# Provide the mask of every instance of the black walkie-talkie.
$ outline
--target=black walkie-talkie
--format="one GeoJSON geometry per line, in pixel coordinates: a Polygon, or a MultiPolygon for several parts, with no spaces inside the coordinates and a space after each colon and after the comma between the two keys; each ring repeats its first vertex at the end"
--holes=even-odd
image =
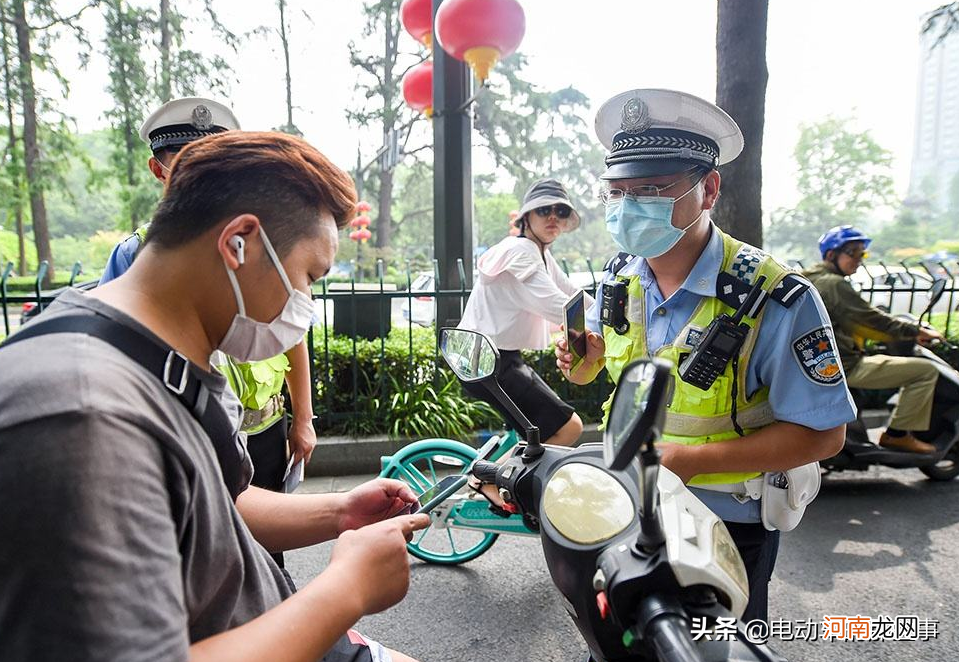
{"type": "Polygon", "coordinates": [[[701,340],[679,367],[678,371],[681,379],[703,390],[708,390],[717,378],[725,369],[731,359],[739,353],[749,331],[750,327],[741,321],[746,312],[752,308],[762,292],[761,287],[766,280],[764,276],[760,276],[740,306],[731,317],[725,313],[714,319],[704,332],[701,340]]]}

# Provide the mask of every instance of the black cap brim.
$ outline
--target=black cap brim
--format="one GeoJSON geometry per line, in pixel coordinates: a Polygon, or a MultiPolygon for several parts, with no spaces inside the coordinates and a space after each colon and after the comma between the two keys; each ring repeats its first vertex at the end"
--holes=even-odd
{"type": "Polygon", "coordinates": [[[648,178],[671,175],[690,170],[697,167],[707,169],[706,165],[701,162],[682,159],[649,159],[640,161],[630,161],[611,165],[601,176],[601,180],[617,180],[641,178],[648,178]]]}

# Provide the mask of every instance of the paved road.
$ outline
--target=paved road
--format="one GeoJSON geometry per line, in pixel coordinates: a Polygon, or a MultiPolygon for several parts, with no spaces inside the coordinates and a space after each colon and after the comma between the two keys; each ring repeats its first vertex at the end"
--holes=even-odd
{"type": "MultiPolygon", "coordinates": [[[[778,650],[793,661],[959,660],[959,571],[959,481],[946,484],[929,482],[918,472],[885,470],[827,477],[820,496],[797,531],[785,535],[771,591],[771,615],[791,622],[809,619],[821,622],[824,615],[867,616],[912,614],[939,621],[939,637],[929,642],[896,642],[772,641],[778,650]]],[[[426,661],[469,660],[581,662],[584,648],[555,595],[536,539],[501,538],[487,554],[462,567],[432,566],[413,560],[411,590],[404,602],[385,613],[364,619],[358,627],[375,638],[426,661]]],[[[301,586],[324,567],[329,554],[329,545],[288,554],[288,567],[301,586]]],[[[312,490],[348,489],[361,478],[311,479],[304,488],[312,490]]]]}

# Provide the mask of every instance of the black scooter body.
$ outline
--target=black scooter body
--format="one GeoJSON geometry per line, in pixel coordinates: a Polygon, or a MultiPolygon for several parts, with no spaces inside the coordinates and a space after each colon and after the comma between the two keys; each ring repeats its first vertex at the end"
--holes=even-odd
{"type": "MultiPolygon", "coordinates": [[[[637,608],[648,595],[674,595],[690,620],[699,615],[714,623],[717,618],[733,619],[732,613],[716,599],[715,591],[708,587],[682,587],[678,585],[663,547],[645,558],[639,558],[630,552],[641,527],[638,519],[612,539],[591,545],[581,545],[568,540],[555,529],[542,512],[542,500],[547,482],[557,470],[572,462],[593,465],[618,479],[631,497],[635,510],[639,510],[640,489],[635,469],[621,472],[611,471],[604,466],[602,444],[585,444],[575,449],[546,446],[543,455],[529,465],[510,483],[513,499],[524,513],[536,513],[544,555],[553,581],[563,598],[563,604],[589,648],[591,662],[637,662],[657,660],[654,655],[627,650],[622,641],[623,630],[635,622],[637,608]],[[606,591],[612,611],[605,619],[601,617],[597,601],[597,591],[593,583],[596,572],[602,566],[607,577],[606,591]],[[617,624],[617,617],[629,621],[617,624]]],[[[728,641],[702,639],[695,643],[704,661],[750,660],[776,662],[783,659],[766,646],[749,642],[740,623],[736,637],[728,641]]]]}

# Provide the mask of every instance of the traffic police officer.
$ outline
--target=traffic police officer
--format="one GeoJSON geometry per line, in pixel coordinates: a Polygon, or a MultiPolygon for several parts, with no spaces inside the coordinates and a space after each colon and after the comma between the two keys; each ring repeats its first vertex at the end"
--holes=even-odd
{"type": "MultiPolygon", "coordinates": [[[[653,355],[673,362],[674,391],[660,448],[663,464],[683,479],[700,499],[725,521],[742,555],[750,582],[750,600],[742,619],[767,618],[767,588],[778,550],[779,532],[763,525],[763,472],[784,472],[834,455],[842,447],[845,423],[854,419],[855,410],[838,363],[828,316],[814,287],[763,252],[720,231],[709,218],[721,186],[716,167],[734,159],[743,149],[743,137],[736,123],[720,108],[692,95],[669,90],[639,89],[618,94],[601,106],[596,119],[597,135],[607,150],[604,197],[608,230],[623,252],[608,263],[594,306],[587,312],[588,356],[570,375],[571,359],[562,340],[557,343],[557,363],[571,381],[582,384],[592,381],[605,365],[614,382],[628,362],[653,355]],[[721,315],[732,315],[759,285],[741,320],[748,332],[713,380],[706,371],[689,370],[683,379],[677,367],[690,357],[721,315]]],[[[721,357],[732,346],[719,337],[711,351],[721,357]]],[[[812,468],[818,490],[818,468],[812,468]]]]}
{"type": "MultiPolygon", "coordinates": [[[[262,361],[239,363],[216,352],[213,361],[224,375],[244,408],[241,430],[247,434],[247,444],[254,468],[253,485],[276,491],[281,491],[287,463],[287,443],[294,458],[308,460],[316,441],[309,374],[309,354],[304,341],[288,352],[262,361]],[[282,390],[284,380],[288,385],[293,411],[293,427],[288,432],[282,390]]],[[[211,99],[189,97],[171,100],[153,112],[142,124],[139,134],[153,152],[147,166],[158,180],[165,181],[178,151],[190,142],[221,132],[240,129],[239,122],[230,107],[211,99]]],[[[149,235],[149,224],[145,224],[114,248],[100,282],[104,284],[126,272],[149,235]]],[[[277,562],[283,567],[282,555],[274,555],[277,562]]]]}

